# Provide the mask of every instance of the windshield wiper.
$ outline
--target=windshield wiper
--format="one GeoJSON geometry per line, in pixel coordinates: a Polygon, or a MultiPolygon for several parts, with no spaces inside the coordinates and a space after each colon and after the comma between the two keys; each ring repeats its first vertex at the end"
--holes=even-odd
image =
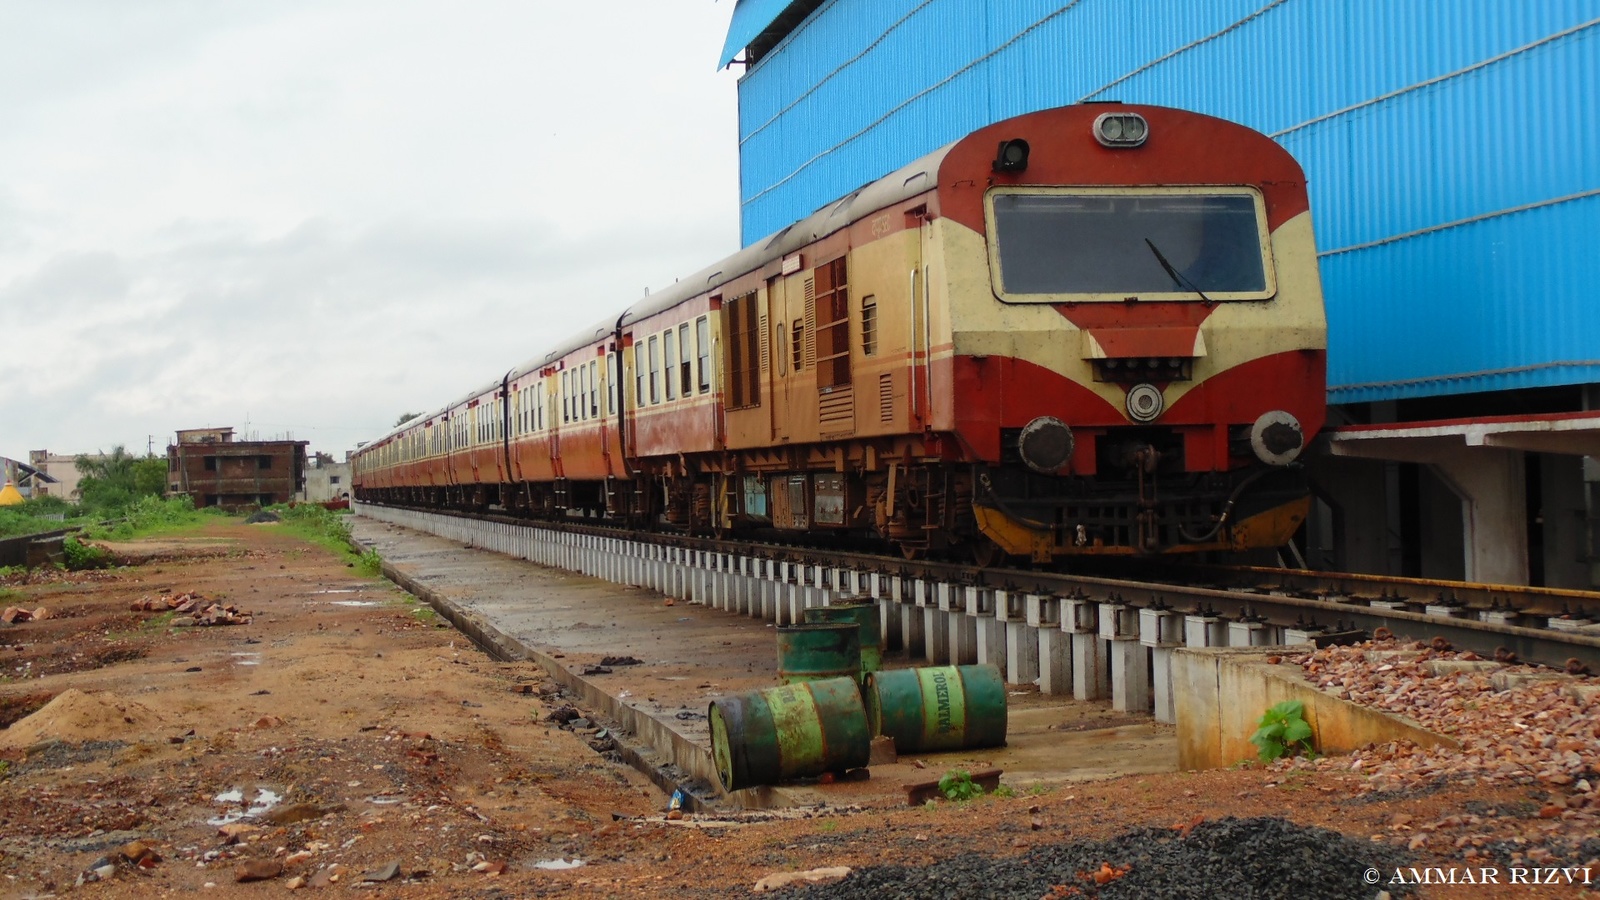
{"type": "Polygon", "coordinates": [[[1156,258],[1163,269],[1176,284],[1191,291],[1199,296],[1201,300],[1209,304],[1214,303],[1211,299],[1192,282],[1181,274],[1167,259],[1157,247],[1148,237],[1144,241],[1156,258]]]}

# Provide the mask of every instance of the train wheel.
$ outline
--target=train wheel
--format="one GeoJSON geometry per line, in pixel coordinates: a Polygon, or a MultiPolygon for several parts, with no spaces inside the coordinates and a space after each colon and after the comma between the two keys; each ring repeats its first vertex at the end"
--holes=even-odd
{"type": "Polygon", "coordinates": [[[1007,560],[1008,554],[992,540],[985,536],[980,535],[968,543],[974,565],[986,568],[1002,566],[1007,560]]]}

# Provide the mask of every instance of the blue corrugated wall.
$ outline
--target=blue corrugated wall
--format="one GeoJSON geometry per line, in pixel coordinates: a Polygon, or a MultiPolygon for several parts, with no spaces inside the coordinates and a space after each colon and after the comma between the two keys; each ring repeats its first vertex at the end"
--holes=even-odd
{"type": "Polygon", "coordinates": [[[832,0],[745,75],[739,91],[743,236],[752,242],[899,165],[997,119],[1089,98],[1183,107],[1235,120],[1273,135],[1303,163],[1310,181],[1330,326],[1330,400],[1349,402],[1600,381],[1600,0],[1181,0],[832,0]]]}

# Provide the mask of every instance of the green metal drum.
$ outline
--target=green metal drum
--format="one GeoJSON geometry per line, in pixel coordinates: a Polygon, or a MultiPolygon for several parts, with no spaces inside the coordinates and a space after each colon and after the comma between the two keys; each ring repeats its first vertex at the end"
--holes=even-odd
{"type": "Polygon", "coordinates": [[[837,623],[852,622],[858,624],[860,631],[860,654],[862,674],[878,671],[881,667],[882,654],[884,647],[879,607],[875,601],[841,603],[823,607],[808,608],[803,612],[807,623],[837,623]]]}
{"type": "Polygon", "coordinates": [[[870,756],[870,736],[858,684],[850,677],[786,685],[756,692],[713,700],[708,711],[714,765],[725,791],[772,784],[865,766],[870,756]]]}
{"type": "Polygon", "coordinates": [[[842,677],[852,677],[859,685],[862,675],[860,629],[854,622],[803,624],[777,628],[778,664],[779,681],[784,684],[842,677]]]}
{"type": "Polygon", "coordinates": [[[864,692],[872,734],[892,737],[899,753],[992,747],[1006,744],[1007,704],[1004,680],[994,665],[972,665],[879,671],[866,676],[864,692]]]}

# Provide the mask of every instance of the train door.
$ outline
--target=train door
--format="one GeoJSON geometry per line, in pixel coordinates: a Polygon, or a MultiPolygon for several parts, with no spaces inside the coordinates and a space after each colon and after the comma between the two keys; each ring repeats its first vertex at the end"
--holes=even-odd
{"type": "Polygon", "coordinates": [[[549,426],[549,452],[553,477],[560,478],[563,474],[561,456],[561,439],[563,428],[563,412],[565,408],[568,385],[568,373],[562,369],[552,381],[552,389],[549,393],[549,407],[547,411],[549,426]]]}
{"type": "Polygon", "coordinates": [[[612,429],[611,417],[607,413],[605,398],[610,384],[608,363],[603,344],[597,358],[588,362],[589,371],[588,384],[590,393],[587,399],[592,417],[597,419],[600,450],[605,475],[613,475],[613,464],[610,440],[612,429]]]}
{"type": "Polygon", "coordinates": [[[765,367],[768,375],[768,408],[771,424],[772,443],[787,442],[790,438],[791,425],[789,417],[791,406],[789,368],[789,332],[791,279],[784,277],[778,277],[769,282],[767,293],[767,315],[763,316],[763,326],[767,331],[766,345],[770,348],[769,365],[765,367]]]}
{"type": "Polygon", "coordinates": [[[932,255],[932,229],[927,216],[918,216],[918,241],[909,263],[909,295],[908,299],[909,321],[908,347],[909,351],[908,394],[911,427],[926,426],[931,420],[930,404],[932,394],[930,380],[932,326],[930,320],[930,287],[928,283],[929,268],[927,261],[932,255]]]}

